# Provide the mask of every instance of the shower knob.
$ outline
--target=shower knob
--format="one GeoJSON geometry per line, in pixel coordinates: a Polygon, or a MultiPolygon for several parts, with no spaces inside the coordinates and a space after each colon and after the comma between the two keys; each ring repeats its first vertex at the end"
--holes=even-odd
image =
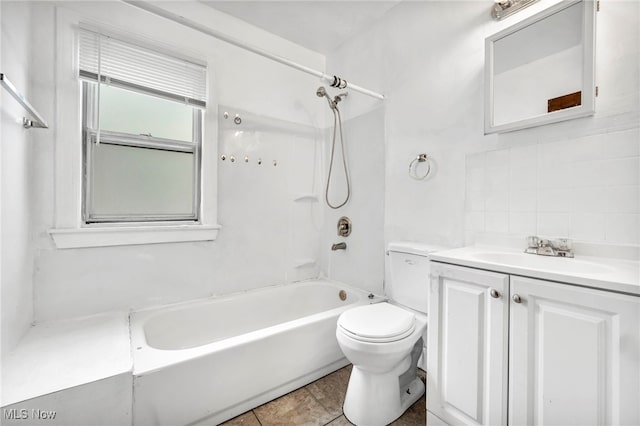
{"type": "Polygon", "coordinates": [[[337,228],[337,232],[338,236],[346,237],[350,235],[352,228],[352,223],[351,221],[348,217],[344,216],[338,220],[337,228]]]}
{"type": "Polygon", "coordinates": [[[241,124],[242,120],[239,114],[236,114],[234,118],[234,123],[237,125],[241,124]]]}

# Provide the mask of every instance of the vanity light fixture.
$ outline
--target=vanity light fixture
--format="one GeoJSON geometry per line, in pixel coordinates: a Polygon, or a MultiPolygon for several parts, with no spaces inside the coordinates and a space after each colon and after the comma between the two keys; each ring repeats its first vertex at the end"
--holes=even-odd
{"type": "Polygon", "coordinates": [[[499,21],[528,6],[538,1],[539,0],[494,0],[494,4],[491,11],[491,15],[494,19],[499,21]]]}

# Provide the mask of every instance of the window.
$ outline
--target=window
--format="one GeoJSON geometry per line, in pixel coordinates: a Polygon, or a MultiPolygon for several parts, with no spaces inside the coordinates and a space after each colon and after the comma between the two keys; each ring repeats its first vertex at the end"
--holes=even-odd
{"type": "Polygon", "coordinates": [[[205,105],[206,67],[86,30],[80,30],[80,77],[83,81],[83,197],[82,216],[84,223],[173,222],[198,222],[200,218],[200,188],[203,109],[205,105]]]}
{"type": "Polygon", "coordinates": [[[215,59],[208,47],[198,43],[199,37],[186,29],[175,28],[160,21],[132,28],[127,38],[101,30],[100,36],[93,28],[105,19],[97,10],[88,7],[81,13],[59,7],[56,16],[55,106],[58,125],[55,134],[55,169],[54,224],[48,231],[57,249],[204,241],[215,241],[221,227],[217,222],[217,115],[210,112],[215,87],[211,83],[213,77],[207,66],[215,59]],[[87,221],[85,183],[85,157],[87,147],[106,152],[100,167],[106,172],[94,183],[107,182],[113,194],[101,193],[107,200],[98,200],[94,191],[94,218],[87,221]],[[157,170],[147,170],[146,179],[155,185],[147,187],[140,186],[135,194],[128,188],[136,175],[125,176],[115,166],[126,160],[135,164],[155,165],[157,170]],[[159,208],[148,199],[139,198],[147,191],[159,191],[164,198],[159,208]],[[136,102],[141,104],[137,118],[124,110],[136,102]],[[187,174],[194,180],[178,200],[175,194],[184,188],[187,174]],[[125,41],[129,36],[139,40],[152,40],[151,44],[138,41],[131,43],[125,41]],[[192,124],[190,129],[178,124],[180,117],[192,124]],[[190,199],[199,204],[188,210],[185,199],[190,199]],[[114,196],[122,204],[105,206],[104,201],[111,203],[114,196]],[[102,142],[87,145],[89,136],[102,142]],[[117,216],[124,210],[127,221],[117,216]],[[168,175],[167,162],[174,166],[168,175]],[[175,120],[170,126],[166,114],[175,120]],[[144,149],[138,146],[140,140],[146,143],[144,149]],[[142,202],[147,211],[133,202],[142,202]],[[194,217],[178,217],[176,212],[194,217]],[[161,143],[158,148],[150,142],[161,143]],[[161,170],[163,180],[157,177],[161,170]],[[188,51],[192,58],[184,57],[188,51]]]}

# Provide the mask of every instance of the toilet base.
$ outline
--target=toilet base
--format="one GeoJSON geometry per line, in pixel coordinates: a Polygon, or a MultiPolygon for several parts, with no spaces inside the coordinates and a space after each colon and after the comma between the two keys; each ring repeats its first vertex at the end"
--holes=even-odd
{"type": "Polygon", "coordinates": [[[400,390],[398,384],[398,375],[393,373],[375,374],[363,371],[354,366],[351,375],[343,408],[344,415],[352,423],[359,426],[382,426],[390,423],[398,418],[413,404],[424,395],[425,387],[422,381],[417,377],[409,383],[408,388],[400,390]]]}

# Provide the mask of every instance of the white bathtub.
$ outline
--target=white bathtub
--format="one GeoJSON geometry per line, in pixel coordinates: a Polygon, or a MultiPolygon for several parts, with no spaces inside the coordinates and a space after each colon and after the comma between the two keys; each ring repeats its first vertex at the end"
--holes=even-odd
{"type": "Polygon", "coordinates": [[[137,312],[131,315],[131,334],[134,362],[134,392],[133,415],[134,425],[163,425],[216,424],[308,383],[347,364],[334,336],[337,318],[344,310],[357,305],[380,301],[379,297],[370,301],[365,292],[334,282],[316,280],[256,290],[238,294],[137,312]],[[343,302],[338,295],[343,289],[348,297],[343,302]]]}

